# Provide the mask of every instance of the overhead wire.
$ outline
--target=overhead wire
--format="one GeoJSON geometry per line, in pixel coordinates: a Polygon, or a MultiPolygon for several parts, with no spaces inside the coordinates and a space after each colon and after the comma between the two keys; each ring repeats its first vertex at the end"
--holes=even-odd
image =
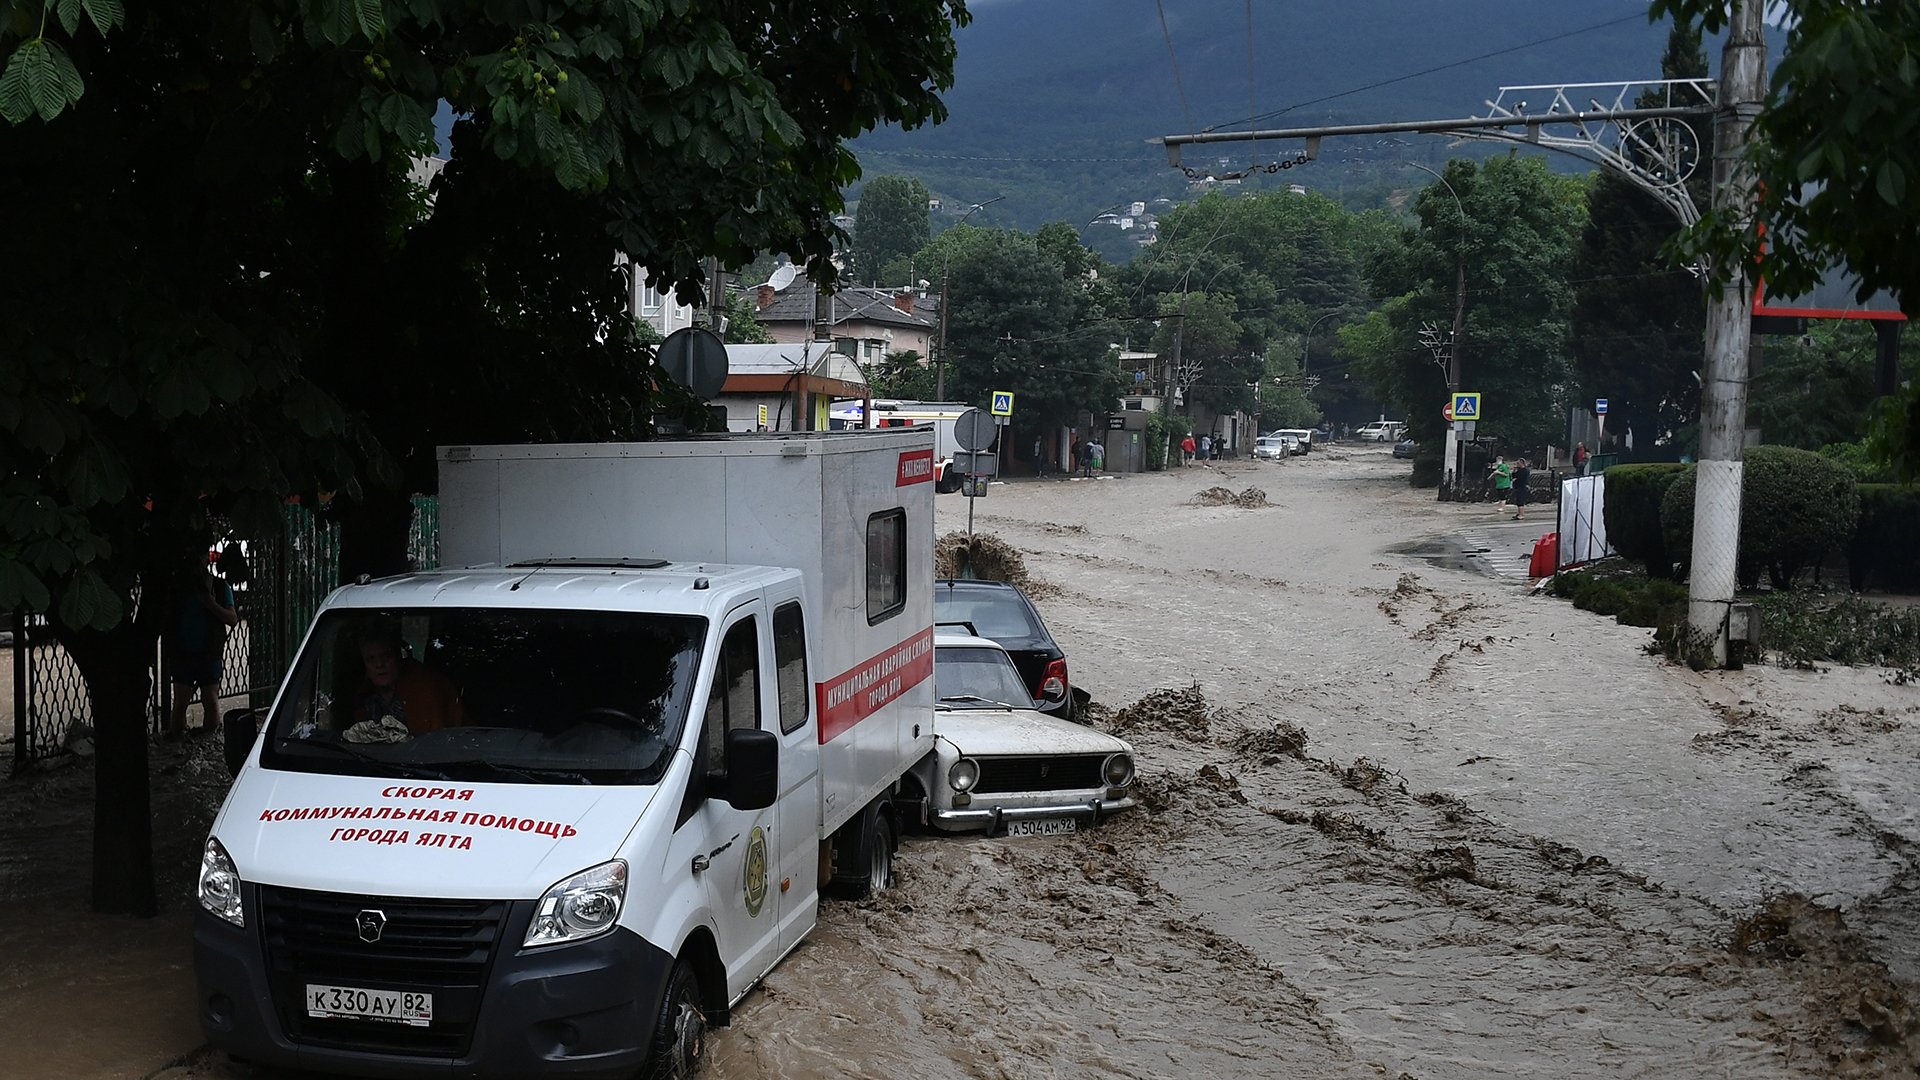
{"type": "MultiPolygon", "coordinates": [[[[1645,13],[1636,13],[1496,50],[1314,98],[1264,113],[1255,113],[1246,118],[1219,122],[1200,130],[1207,133],[1243,123],[1252,124],[1286,114],[1295,110],[1445,71],[1572,37],[1631,22],[1645,22],[1645,13]]],[[[1187,124],[1191,132],[1191,119],[1187,124]]]]}
{"type": "Polygon", "coordinates": [[[1189,133],[1193,133],[1193,117],[1178,67],[1177,58],[1172,40],[1165,10],[1164,0],[1156,0],[1160,24],[1168,50],[1172,72],[1183,113],[1189,133]]]}

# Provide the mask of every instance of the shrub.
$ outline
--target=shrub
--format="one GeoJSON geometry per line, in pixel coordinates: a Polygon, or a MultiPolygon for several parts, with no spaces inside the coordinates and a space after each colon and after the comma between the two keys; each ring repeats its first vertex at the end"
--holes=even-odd
{"type": "Polygon", "coordinates": [[[1834,600],[1809,591],[1763,597],[1757,603],[1761,613],[1762,641],[1770,659],[1784,667],[1811,668],[1823,662],[1851,665],[1879,665],[1909,672],[1920,666],[1920,608],[1889,609],[1856,597],[1847,596],[1834,600]]]}
{"type": "Polygon", "coordinates": [[[1831,443],[1821,448],[1819,452],[1822,456],[1846,466],[1854,475],[1857,482],[1864,484],[1890,483],[1894,480],[1892,465],[1877,459],[1865,443],[1831,443]]]}
{"type": "MultiPolygon", "coordinates": [[[[1844,546],[1853,533],[1860,503],[1856,482],[1846,467],[1810,451],[1774,446],[1759,446],[1746,450],[1739,543],[1738,581],[1742,588],[1753,588],[1765,570],[1776,587],[1788,587],[1804,568],[1819,565],[1829,551],[1844,546]]],[[[1685,562],[1691,553],[1696,467],[1690,467],[1669,487],[1662,501],[1661,519],[1668,552],[1685,562]]]]}
{"type": "Polygon", "coordinates": [[[1672,581],[1631,575],[1606,575],[1589,572],[1561,574],[1556,577],[1553,587],[1555,595],[1566,597],[1578,608],[1604,616],[1611,616],[1624,625],[1652,628],[1684,618],[1687,595],[1683,587],[1672,581]]]}
{"type": "Polygon", "coordinates": [[[1861,484],[1858,489],[1860,497],[1860,515],[1852,538],[1846,548],[1850,585],[1856,592],[1872,585],[1905,591],[1920,587],[1920,490],[1910,486],[1887,484],[1861,484]]]}
{"type": "Polygon", "coordinates": [[[1667,491],[1685,470],[1685,466],[1675,463],[1619,465],[1606,470],[1603,514],[1608,542],[1621,556],[1643,563],[1649,577],[1668,578],[1673,576],[1675,559],[1668,551],[1662,529],[1661,514],[1662,501],[1667,491]]]}

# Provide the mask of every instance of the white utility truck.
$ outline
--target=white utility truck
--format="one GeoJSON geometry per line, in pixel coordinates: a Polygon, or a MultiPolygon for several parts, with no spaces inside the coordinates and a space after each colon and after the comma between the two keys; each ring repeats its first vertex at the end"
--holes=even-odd
{"type": "Polygon", "coordinates": [[[933,766],[932,435],[920,430],[718,436],[629,444],[451,447],[440,450],[441,550],[447,569],[343,586],[325,601],[267,717],[236,716],[237,748],[258,728],[204,849],[195,940],[199,1016],[210,1043],[237,1057],[273,1065],[370,1077],[627,1077],[644,1068],[679,1076],[697,1063],[706,1031],[813,928],[822,887],[858,894],[886,885],[901,818],[922,815],[933,766]]]}
{"type": "Polygon", "coordinates": [[[853,426],[883,429],[916,426],[928,427],[934,432],[935,462],[935,490],[940,493],[956,492],[961,486],[961,477],[952,465],[959,448],[954,434],[956,421],[971,407],[965,404],[884,399],[876,399],[869,403],[851,400],[834,403],[829,414],[853,426]]]}

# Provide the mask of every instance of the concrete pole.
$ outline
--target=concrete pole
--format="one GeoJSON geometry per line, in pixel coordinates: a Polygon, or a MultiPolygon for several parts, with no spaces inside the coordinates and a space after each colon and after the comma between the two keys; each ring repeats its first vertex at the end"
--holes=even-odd
{"type": "MultiPolygon", "coordinates": [[[[1720,269],[1726,280],[1711,289],[1706,323],[1700,455],[1697,470],[1688,614],[1691,658],[1724,668],[1728,659],[1728,614],[1736,593],[1751,328],[1751,281],[1745,261],[1720,269]]],[[[1722,61],[1715,120],[1713,209],[1727,221],[1749,222],[1756,194],[1755,179],[1742,158],[1767,85],[1762,0],[1736,0],[1722,61]]]]}
{"type": "Polygon", "coordinates": [[[944,376],[947,358],[947,325],[950,296],[948,290],[950,254],[943,262],[939,314],[940,319],[938,353],[936,368],[936,385],[935,400],[941,402],[946,400],[944,389],[944,376]]]}
{"type": "MultiPolygon", "coordinates": [[[[1449,399],[1461,389],[1462,375],[1461,353],[1464,331],[1463,326],[1465,291],[1464,250],[1463,246],[1456,254],[1456,283],[1453,328],[1449,347],[1448,378],[1449,399]]],[[[1463,472],[1464,444],[1459,440],[1454,422],[1449,422],[1445,434],[1445,473],[1442,483],[1442,497],[1459,498],[1465,483],[1463,472]]],[[[1462,206],[1462,228],[1465,229],[1465,214],[1462,206]]]]}

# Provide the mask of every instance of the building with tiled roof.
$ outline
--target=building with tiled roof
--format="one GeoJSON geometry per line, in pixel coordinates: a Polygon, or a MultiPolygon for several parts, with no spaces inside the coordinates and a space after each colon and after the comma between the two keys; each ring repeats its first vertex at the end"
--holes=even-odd
{"type": "Polygon", "coordinates": [[[801,279],[779,291],[766,284],[755,290],[755,317],[778,343],[798,343],[816,339],[817,302],[825,306],[819,313],[829,325],[828,334],[840,351],[867,365],[880,362],[888,352],[912,351],[930,359],[938,332],[938,297],[916,288],[891,289],[849,285],[820,299],[817,284],[801,279]]]}

